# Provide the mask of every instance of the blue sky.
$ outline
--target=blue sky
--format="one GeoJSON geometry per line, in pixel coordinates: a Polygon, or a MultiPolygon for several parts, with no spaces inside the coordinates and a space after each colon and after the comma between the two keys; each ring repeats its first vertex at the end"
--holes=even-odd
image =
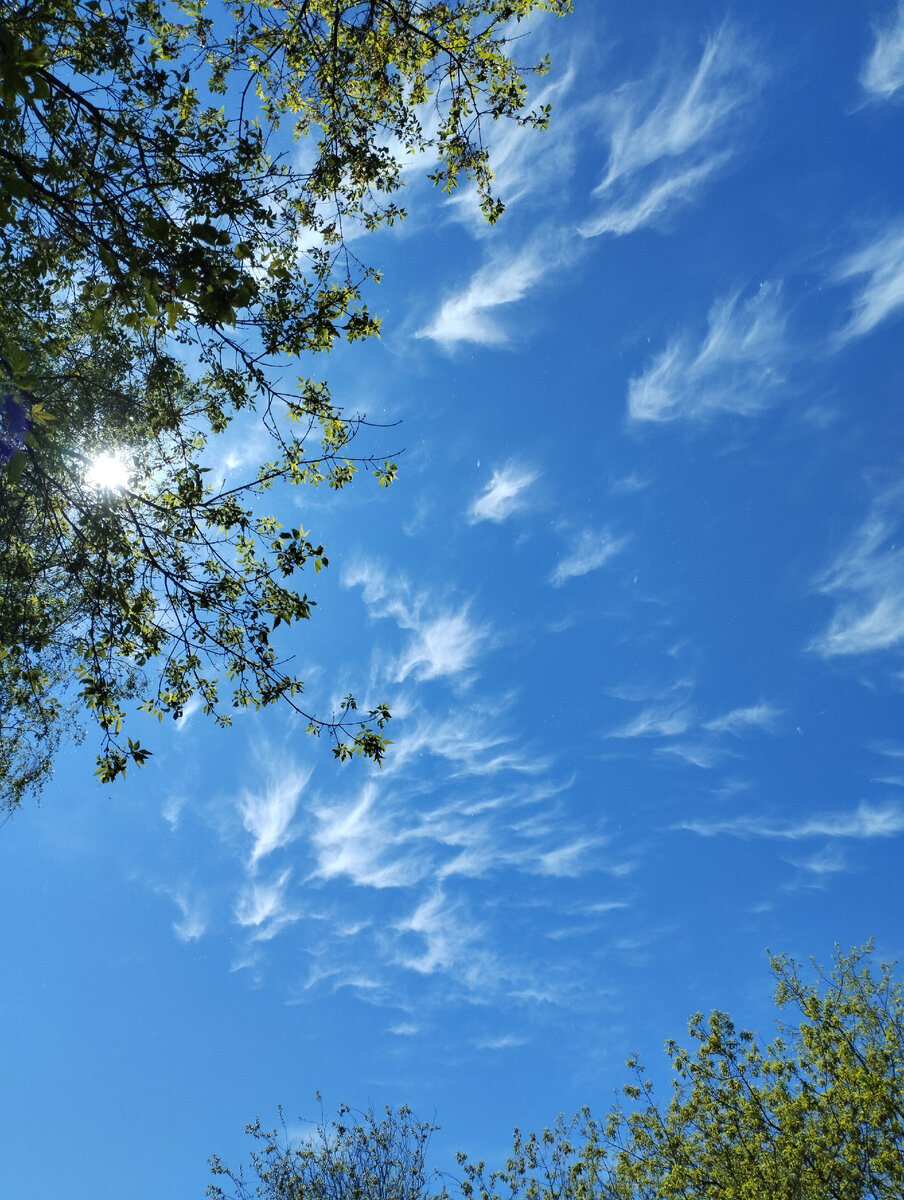
{"type": "MultiPolygon", "coordinates": [[[[316,615],[290,642],[314,708],[324,714],[347,692],[393,705],[392,749],[384,769],[338,764],[283,711],[243,717],[225,734],[193,714],[152,734],[153,760],[119,787],[95,786],[91,740],[65,754],[39,808],[24,809],[2,831],[2,1189],[5,1196],[200,1197],[209,1153],[240,1161],[246,1119],[316,1114],[315,1088],[327,1104],[407,1103],[440,1123],[435,1161],[448,1166],[455,1147],[499,1160],[512,1125],[535,1126],[586,1103],[605,1110],[635,1050],[665,1087],[659,1046],[697,1009],[721,1008],[767,1032],[772,1018],[766,948],[819,958],[875,935],[881,956],[902,958],[900,860],[904,822],[904,510],[901,337],[904,326],[904,5],[840,0],[747,6],[579,1],[570,20],[535,22],[523,58],[551,51],[555,66],[535,93],[555,106],[549,133],[495,130],[497,182],[509,209],[495,228],[482,225],[472,195],[435,195],[415,164],[407,173],[408,222],[354,247],[386,273],[372,303],[384,320],[382,339],[306,366],[330,379],[337,402],[395,427],[361,433],[361,450],[403,451],[398,484],[387,492],[364,477],[343,494],[277,494],[273,504],[327,545],[330,569],[309,582],[316,615]]],[[[222,441],[223,471],[237,475],[267,447],[244,427],[222,441]]]]}

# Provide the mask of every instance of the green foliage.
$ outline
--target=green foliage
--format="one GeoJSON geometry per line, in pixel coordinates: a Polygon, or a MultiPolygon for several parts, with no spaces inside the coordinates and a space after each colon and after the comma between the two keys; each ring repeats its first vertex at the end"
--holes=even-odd
{"type": "Polygon", "coordinates": [[[24,6],[0,5],[0,251],[29,298],[67,286],[78,292],[101,330],[115,314],[120,325],[213,332],[213,344],[231,343],[229,327],[255,327],[267,355],[322,349],[343,335],[352,341],[377,329],[360,298],[360,281],[373,273],[352,262],[343,240],[348,225],[382,226],[405,215],[391,197],[399,189],[401,165],[389,147],[397,143],[406,154],[430,150],[439,162],[432,178],[447,192],[464,177],[475,180],[487,219],[500,215],[480,122],[509,116],[537,127],[546,123],[548,111],[525,112],[526,87],[506,45],[509,26],[540,8],[563,14],[571,0],[376,0],[372,3],[320,0],[230,4],[210,15],[203,0],[164,4],[151,0],[37,0],[24,6]],[[311,161],[297,166],[298,155],[285,153],[292,137],[317,143],[311,161]],[[421,116],[429,99],[439,111],[438,131],[428,136],[421,116]],[[274,133],[282,126],[287,131],[274,154],[274,133]]]}
{"type": "Polygon", "coordinates": [[[736,1028],[727,1013],[697,1014],[689,1024],[694,1050],[666,1043],[674,1074],[669,1102],[660,1106],[636,1058],[627,1061],[636,1079],[622,1090],[632,1107],[617,1106],[601,1121],[587,1110],[538,1134],[515,1134],[514,1150],[504,1170],[487,1174],[484,1164],[461,1157],[464,1197],[486,1200],[760,1200],[895,1200],[904,1192],[904,993],[890,966],[871,967],[868,947],[838,955],[828,975],[819,968],[817,984],[804,981],[798,964],[784,957],[772,958],[778,1008],[793,1019],[779,1022],[779,1035],[767,1044],[736,1028]]]}
{"type": "MultiPolygon", "coordinates": [[[[272,639],[276,628],[310,618],[313,602],[294,579],[309,562],[318,573],[329,560],[301,526],[288,530],[258,507],[261,494],[279,481],[342,489],[364,464],[384,487],[395,478],[395,462],[350,455],[350,443],[364,422],[340,413],[323,382],[303,377],[292,394],[272,383],[297,356],[379,334],[379,320],[368,311],[362,287],[379,276],[349,252],[347,234],[400,220],[401,154],[429,152],[437,164],[431,178],[446,192],[470,178],[489,221],[500,215],[481,123],[504,118],[543,127],[548,111],[527,112],[524,75],[510,55],[511,30],[534,11],[567,12],[571,0],[267,0],[208,9],[203,0],[35,0],[19,7],[0,0],[0,507],[0,802],[14,807],[48,775],[55,745],[81,707],[103,732],[97,774],[106,782],[147,759],[149,751],[122,734],[129,703],[155,716],[179,716],[194,698],[222,725],[221,674],[229,681],[229,706],[254,708],[287,699],[297,709],[302,682],[286,670],[272,639]],[[274,454],[250,481],[226,488],[208,480],[212,438],[253,408],[274,440],[274,454]],[[114,451],[130,469],[126,486],[104,490],[86,482],[86,468],[101,451],[114,451]],[[427,110],[437,113],[435,134],[424,124],[427,110]]],[[[329,731],[337,759],[356,754],[381,762],[390,710],[382,703],[361,719],[352,700],[330,721],[305,713],[311,732],[329,731]]]]}
{"type": "Polygon", "coordinates": [[[249,1200],[254,1197],[276,1200],[422,1200],[427,1189],[426,1153],[435,1125],[418,1121],[407,1107],[385,1109],[381,1118],[371,1108],[359,1113],[341,1104],[337,1118],[327,1124],[322,1118],[311,1130],[311,1135],[292,1147],[285,1127],[266,1132],[257,1120],[245,1129],[262,1146],[251,1154],[252,1181],[246,1180],[243,1172],[234,1173],[215,1156],[210,1163],[213,1174],[224,1178],[233,1190],[227,1193],[217,1184],[212,1184],[205,1194],[213,1200],[249,1200]]]}
{"type": "MultiPolygon", "coordinates": [[[[457,1155],[463,1178],[445,1183],[438,1200],[542,1200],[898,1200],[904,1190],[904,992],[890,965],[872,966],[869,945],[837,956],[828,974],[818,967],[816,983],[804,981],[799,964],[782,956],[771,960],[777,983],[774,1001],[787,1020],[778,1021],[778,1036],[765,1044],[750,1032],[738,1031],[726,1013],[698,1014],[689,1023],[694,1050],[666,1043],[674,1074],[669,1102],[660,1106],[637,1059],[627,1060],[635,1081],[622,1088],[628,1108],[618,1103],[604,1119],[595,1118],[588,1109],[537,1134],[515,1130],[513,1152],[502,1170],[488,1171],[484,1162],[457,1155]]],[[[424,1154],[435,1126],[418,1123],[407,1108],[391,1111],[379,1122],[372,1111],[351,1115],[344,1105],[336,1122],[316,1126],[315,1136],[293,1149],[278,1131],[264,1132],[257,1121],[247,1129],[264,1147],[252,1155],[253,1183],[212,1159],[213,1172],[230,1180],[234,1193],[212,1185],[207,1194],[215,1200],[421,1200],[430,1194],[424,1154]]]]}
{"type": "Polygon", "coordinates": [[[17,800],[46,772],[59,721],[66,714],[67,671],[77,679],[76,704],[92,715],[103,734],[97,774],[106,783],[146,760],[150,751],[123,734],[127,702],[134,701],[151,716],[179,718],[195,696],[220,726],[232,720],[222,706],[220,675],[227,677],[229,707],[256,709],[282,699],[307,719],[311,732],[329,731],[342,758],[360,753],[379,763],[388,743],[382,733],[390,710],[381,704],[362,721],[350,716],[358,706],[349,696],[335,720],[315,719],[297,704],[304,686],[279,659],[273,633],[310,617],[315,602],[291,582],[310,560],[319,573],[329,562],[301,525],[288,531],[255,504],[276,479],[342,487],[355,466],[347,456],[353,425],[335,420],[324,386],[310,387],[292,400],[294,422],[307,405],[306,435],[326,424],[311,454],[302,437],[273,428],[280,455],[249,485],[218,490],[208,481],[212,469],[202,465],[209,431],[207,390],[179,362],[136,340],[116,342],[72,317],[48,342],[31,346],[32,392],[52,397],[59,416],[52,422],[32,398],[22,470],[0,477],[0,596],[0,686],[4,694],[4,768],[11,799],[17,800]],[[117,446],[131,476],[125,486],[107,489],[92,482],[87,466],[111,442],[117,446]]]}

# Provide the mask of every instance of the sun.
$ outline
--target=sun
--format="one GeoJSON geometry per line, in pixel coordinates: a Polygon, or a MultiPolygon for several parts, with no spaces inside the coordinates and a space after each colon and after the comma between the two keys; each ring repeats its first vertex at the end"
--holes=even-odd
{"type": "Polygon", "coordinates": [[[125,488],[129,481],[129,471],[127,466],[115,453],[104,453],[97,456],[88,468],[85,478],[89,485],[99,490],[113,491],[125,488]]]}

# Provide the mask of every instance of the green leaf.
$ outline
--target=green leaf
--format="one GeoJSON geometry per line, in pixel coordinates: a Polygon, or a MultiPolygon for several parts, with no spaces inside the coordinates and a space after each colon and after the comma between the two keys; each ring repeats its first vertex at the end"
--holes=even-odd
{"type": "Polygon", "coordinates": [[[7,463],[6,472],[7,478],[9,482],[15,484],[20,480],[27,464],[27,457],[24,451],[20,449],[14,452],[7,463]]]}
{"type": "Polygon", "coordinates": [[[191,224],[190,231],[191,235],[197,239],[207,244],[214,245],[218,243],[220,231],[212,224],[208,222],[191,224]]]}
{"type": "Polygon", "coordinates": [[[119,266],[119,262],[115,254],[103,243],[99,241],[98,246],[98,255],[103,265],[112,271],[116,271],[119,266]]]}

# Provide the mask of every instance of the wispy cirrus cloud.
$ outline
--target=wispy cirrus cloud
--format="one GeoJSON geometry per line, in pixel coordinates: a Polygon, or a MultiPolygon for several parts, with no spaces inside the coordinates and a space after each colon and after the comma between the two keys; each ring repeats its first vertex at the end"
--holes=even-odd
{"type": "Polygon", "coordinates": [[[904,307],[904,222],[900,221],[893,224],[871,242],[843,260],[833,276],[838,283],[865,277],[854,298],[851,315],[847,323],[836,335],[836,345],[841,346],[854,339],[863,336],[904,307]]]}
{"type": "Polygon", "coordinates": [[[247,876],[234,913],[250,934],[245,962],[258,969],[266,940],[289,923],[312,966],[297,998],[323,988],[352,987],[375,1003],[391,1003],[398,995],[398,971],[447,979],[465,997],[484,999],[516,978],[529,995],[539,985],[530,931],[525,925],[516,949],[513,929],[500,930],[497,906],[521,895],[509,885],[514,874],[533,878],[533,895],[546,896],[553,912],[558,888],[593,871],[612,870],[600,821],[570,818],[565,796],[575,779],[554,779],[548,761],[534,758],[500,730],[500,706],[470,700],[450,709],[445,730],[438,718],[410,707],[398,719],[411,727],[400,734],[385,772],[348,792],[313,796],[306,790],[299,838],[292,845],[293,865],[305,864],[303,874],[291,882],[285,869],[273,879],[247,876]],[[361,921],[362,889],[366,890],[367,921],[361,921]],[[478,892],[465,881],[482,881],[478,892]],[[297,920],[302,910],[315,919],[297,920]],[[493,896],[487,905],[478,896],[493,896]]]}
{"type": "MultiPolygon", "coordinates": [[[[422,889],[429,881],[484,877],[502,869],[549,876],[576,874],[587,868],[577,851],[575,830],[558,819],[512,821],[516,812],[556,813],[558,794],[572,782],[550,780],[551,760],[531,753],[505,732],[503,713],[508,700],[459,699],[445,716],[424,710],[416,695],[401,697],[396,714],[400,726],[385,771],[348,797],[317,797],[307,804],[302,838],[293,854],[313,859],[306,879],[321,885],[349,884],[385,893],[422,889]]],[[[364,587],[367,600],[381,614],[394,616],[405,626],[414,624],[424,597],[416,598],[403,579],[389,580],[375,569],[363,568],[352,578],[364,587]]]]}
{"type": "Polygon", "coordinates": [[[574,814],[569,797],[575,775],[556,775],[553,758],[535,753],[518,725],[511,729],[506,718],[514,696],[458,687],[462,675],[476,681],[481,664],[475,652],[493,641],[490,630],[476,626],[466,610],[439,592],[364,560],[347,573],[343,583],[360,588],[370,615],[389,619],[401,632],[401,649],[376,650],[370,667],[373,686],[404,677],[407,685],[395,706],[394,750],[383,772],[336,791],[333,780],[317,788],[281,744],[261,756],[271,772],[265,785],[254,785],[230,805],[233,819],[222,835],[232,848],[238,825],[248,831],[239,877],[233,883],[231,915],[243,934],[235,969],[250,968],[258,979],[289,940],[304,966],[292,992],[298,1002],[325,989],[352,988],[370,1003],[394,1004],[404,973],[422,975],[446,997],[450,986],[464,999],[481,1000],[502,990],[531,1004],[543,989],[547,999],[564,994],[562,981],[545,979],[535,960],[535,932],[521,912],[521,890],[510,886],[513,878],[530,878],[532,894],[553,914],[571,900],[577,879],[600,871],[615,876],[620,866],[601,815],[574,814]],[[500,905],[513,908],[515,928],[499,919],[500,905]],[[436,709],[443,682],[456,691],[436,709]],[[419,686],[434,677],[441,686],[419,686]],[[281,791],[278,781],[296,781],[281,791]]]}
{"type": "Polygon", "coordinates": [[[436,600],[425,591],[415,591],[404,576],[395,576],[392,580],[375,564],[362,561],[345,574],[345,586],[362,586],[365,602],[374,617],[392,617],[400,628],[411,633],[411,640],[394,662],[393,679],[400,683],[410,677],[422,681],[448,676],[461,676],[472,669],[490,637],[486,624],[477,624],[470,618],[468,602],[454,609],[436,600]]]}
{"type": "Polygon", "coordinates": [[[441,887],[437,887],[432,893],[418,903],[414,910],[395,925],[399,933],[411,935],[420,943],[417,951],[399,951],[399,960],[402,965],[421,974],[440,972],[463,971],[466,979],[479,977],[484,956],[480,946],[480,931],[471,918],[465,915],[458,904],[448,898],[441,887]]]}
{"type": "Polygon", "coordinates": [[[694,766],[704,769],[708,769],[714,766],[725,757],[726,751],[717,745],[701,741],[684,741],[657,748],[657,753],[665,755],[672,755],[694,766]]]}
{"type": "Polygon", "coordinates": [[[400,1022],[388,1028],[387,1032],[392,1035],[400,1037],[412,1037],[418,1035],[422,1030],[422,1026],[413,1022],[400,1022]]]}
{"type": "Polygon", "coordinates": [[[173,922],[172,930],[178,940],[186,943],[200,939],[207,931],[209,916],[207,904],[197,891],[189,886],[182,885],[172,888],[160,888],[175,904],[180,912],[179,919],[173,922]]]}
{"type": "Polygon", "coordinates": [[[869,745],[869,749],[875,753],[897,760],[904,759],[904,744],[891,741],[884,741],[882,742],[874,742],[869,745]]]}
{"type": "Polygon", "coordinates": [[[577,876],[592,868],[586,854],[605,840],[599,835],[575,834],[547,819],[511,822],[511,814],[529,803],[529,792],[503,794],[499,806],[474,804],[474,794],[457,793],[419,813],[405,809],[406,786],[401,784],[401,793],[368,784],[357,798],[330,805],[319,805],[315,811],[318,827],[311,841],[318,861],[311,880],[329,881],[344,878],[358,887],[416,890],[421,883],[467,878],[485,878],[502,869],[514,869],[528,875],[577,876]]]}
{"type": "Polygon", "coordinates": [[[781,305],[781,288],[775,284],[762,284],[756,295],[743,302],[737,293],[718,300],[709,312],[707,336],[697,346],[686,336],[673,340],[639,376],[630,381],[628,392],[628,415],[636,421],[664,422],[680,419],[706,419],[721,411],[751,416],[773,401],[779,385],[783,382],[781,368],[785,355],[785,320],[781,305]]]}
{"type": "Polygon", "coordinates": [[[604,234],[624,235],[648,224],[676,205],[692,200],[704,185],[731,157],[737,137],[737,118],[757,93],[763,78],[762,55],[727,22],[707,41],[695,69],[661,68],[650,80],[624,85],[607,98],[605,110],[611,148],[605,173],[594,194],[601,202],[600,210],[583,224],[580,231],[586,238],[604,234]]]}
{"type": "Polygon", "coordinates": [[[533,871],[537,874],[564,877],[574,877],[584,874],[587,869],[587,859],[590,852],[604,845],[607,839],[601,837],[593,837],[581,836],[567,843],[541,854],[533,871]]]}
{"type": "Polygon", "coordinates": [[[649,487],[652,481],[649,477],[641,476],[636,472],[632,472],[625,476],[611,479],[609,485],[609,492],[613,495],[630,495],[645,489],[649,487]]]}
{"type": "Polygon", "coordinates": [[[241,890],[235,906],[234,915],[238,924],[252,930],[252,941],[269,941],[283,928],[299,919],[301,913],[290,905],[287,896],[287,889],[291,876],[291,870],[287,868],[268,881],[257,879],[249,880],[241,890]]]}
{"type": "Polygon", "coordinates": [[[582,576],[600,568],[626,546],[630,538],[617,536],[605,529],[600,531],[584,530],[575,541],[571,551],[560,560],[549,577],[549,582],[556,587],[560,587],[570,579],[582,576]]]}
{"type": "Polygon", "coordinates": [[[769,703],[761,702],[755,705],[734,709],[729,712],[705,722],[703,728],[714,733],[727,733],[739,736],[751,731],[768,731],[773,728],[778,717],[782,714],[782,710],[769,703]]]}
{"type": "MultiPolygon", "coordinates": [[[[493,193],[504,202],[507,212],[527,198],[541,195],[560,185],[573,171],[579,135],[590,116],[586,106],[566,106],[566,99],[580,75],[572,65],[557,78],[551,79],[531,98],[530,107],[535,110],[544,105],[551,104],[559,117],[554,134],[512,121],[496,122],[487,131],[489,149],[493,165],[493,193]]],[[[491,235],[491,230],[482,214],[474,187],[466,185],[452,193],[445,206],[455,219],[465,222],[476,236],[491,235]]]]}
{"type": "Polygon", "coordinates": [[[403,683],[410,675],[421,681],[446,676],[457,676],[473,667],[486,639],[486,627],[475,625],[470,619],[467,605],[455,612],[448,612],[414,625],[414,638],[398,659],[395,679],[403,683]]]}
{"type": "MultiPolygon", "coordinates": [[[[601,111],[611,147],[604,177],[593,193],[602,206],[576,229],[545,229],[518,250],[495,254],[476,271],[466,286],[444,300],[432,318],[417,330],[414,337],[433,340],[448,350],[463,342],[491,347],[507,345],[511,338],[498,310],[523,300],[547,275],[576,259],[579,240],[607,233],[622,235],[648,224],[676,205],[691,200],[709,179],[731,157],[736,136],[736,118],[758,90],[763,74],[761,55],[727,23],[707,43],[694,70],[660,69],[655,84],[630,84],[569,113],[569,124],[581,124],[601,111]]],[[[502,156],[495,159],[500,193],[515,199],[552,178],[563,179],[570,169],[572,155],[568,138],[558,137],[554,147],[525,130],[511,129],[501,137],[502,156]]],[[[550,86],[550,94],[566,95],[575,75],[571,72],[550,86]]],[[[462,196],[460,211],[474,213],[462,196]]]]}
{"type": "Polygon", "coordinates": [[[444,301],[430,322],[415,333],[414,337],[433,340],[448,350],[462,341],[487,346],[503,346],[510,340],[507,330],[499,321],[496,310],[522,300],[535,285],[555,268],[561,266],[570,256],[567,238],[551,232],[547,238],[537,237],[526,246],[512,253],[495,255],[475,272],[467,286],[444,301]]]}
{"type": "Polygon", "coordinates": [[[475,1042],[475,1047],[480,1050],[501,1050],[519,1047],[527,1043],[527,1037],[509,1034],[499,1036],[483,1038],[475,1042]]]}
{"type": "Polygon", "coordinates": [[[490,799],[473,788],[447,786],[433,804],[418,810],[407,807],[411,784],[404,771],[390,783],[369,783],[353,798],[314,807],[317,826],[311,840],[317,863],[309,878],[322,881],[346,879],[355,885],[381,890],[395,889],[412,890],[429,881],[448,881],[456,877],[484,878],[503,868],[541,876],[578,876],[591,868],[587,853],[605,842],[600,834],[577,834],[536,806],[555,797],[548,788],[497,788],[490,799]],[[513,819],[514,813],[526,812],[534,814],[513,819]]]}
{"type": "Polygon", "coordinates": [[[904,0],[899,0],[896,13],[875,28],[875,41],[870,55],[865,63],[860,76],[861,85],[871,98],[881,101],[889,100],[904,84],[904,0]]]}
{"type": "Polygon", "coordinates": [[[313,810],[318,826],[311,838],[317,862],[311,878],[326,880],[346,877],[355,885],[376,888],[410,887],[422,880],[429,869],[430,859],[419,847],[410,827],[400,823],[393,807],[386,804],[376,784],[369,782],[355,799],[326,805],[320,804],[313,810]]]}
{"type": "Polygon", "coordinates": [[[393,752],[383,768],[387,775],[403,769],[410,763],[426,755],[445,760],[452,768],[452,779],[462,775],[493,776],[510,771],[525,775],[538,775],[550,769],[551,759],[533,754],[518,745],[478,708],[467,713],[457,710],[444,716],[409,713],[404,732],[397,737],[393,745],[393,752]]]}
{"type": "Polygon", "coordinates": [[[684,734],[694,722],[694,709],[688,704],[682,701],[671,704],[656,704],[645,707],[633,719],[611,731],[608,736],[612,738],[626,739],[640,737],[666,737],[684,734]]]}
{"type": "Polygon", "coordinates": [[[238,804],[244,827],[255,838],[249,861],[249,869],[254,870],[262,859],[287,843],[293,835],[291,826],[303,791],[310,778],[312,768],[302,769],[282,761],[282,756],[274,756],[274,764],[266,768],[265,781],[260,789],[244,792],[238,804]]]}
{"type": "Polygon", "coordinates": [[[596,217],[581,225],[580,232],[585,237],[595,237],[605,233],[622,236],[650,224],[676,206],[692,202],[703,185],[731,156],[727,153],[713,154],[701,164],[677,170],[643,189],[637,188],[639,196],[614,204],[596,217]]]}
{"type": "Polygon", "coordinates": [[[473,501],[468,510],[468,519],[472,524],[484,521],[499,523],[527,506],[527,492],[530,487],[539,477],[539,471],[510,462],[500,469],[493,472],[491,479],[481,494],[473,501]]]}
{"type": "Polygon", "coordinates": [[[751,733],[771,733],[782,710],[764,700],[755,705],[736,708],[720,716],[706,720],[701,719],[691,701],[692,683],[682,680],[665,691],[651,693],[628,688],[609,693],[617,698],[645,702],[634,718],[609,732],[607,737],[621,739],[645,738],[662,741],[655,749],[656,755],[671,756],[700,769],[710,769],[728,757],[737,757],[737,751],[725,745],[724,734],[739,737],[751,733]]]}
{"type": "Polygon", "coordinates": [[[826,629],[809,643],[808,649],[826,658],[873,653],[892,649],[904,643],[904,547],[901,540],[901,530],[904,523],[904,490],[899,486],[885,492],[875,501],[867,518],[831,564],[815,581],[815,591],[836,599],[835,611],[826,629]]]}
{"type": "Polygon", "coordinates": [[[185,731],[195,714],[202,709],[204,702],[202,697],[195,695],[187,702],[182,711],[182,715],[176,719],[174,723],[176,730],[181,733],[185,731]]]}
{"type": "Polygon", "coordinates": [[[182,813],[187,803],[187,799],[184,793],[180,792],[170,793],[165,799],[160,813],[174,831],[179,827],[182,813]]]}
{"type": "Polygon", "coordinates": [[[837,846],[829,845],[804,858],[791,859],[793,865],[803,871],[818,878],[823,878],[847,870],[847,864],[843,855],[837,846]]]}
{"type": "Polygon", "coordinates": [[[674,827],[708,837],[722,835],[744,838],[753,837],[794,841],[817,837],[867,839],[895,836],[904,832],[904,807],[898,804],[874,805],[862,803],[855,811],[823,814],[798,822],[747,815],[724,820],[684,822],[674,827]]]}

